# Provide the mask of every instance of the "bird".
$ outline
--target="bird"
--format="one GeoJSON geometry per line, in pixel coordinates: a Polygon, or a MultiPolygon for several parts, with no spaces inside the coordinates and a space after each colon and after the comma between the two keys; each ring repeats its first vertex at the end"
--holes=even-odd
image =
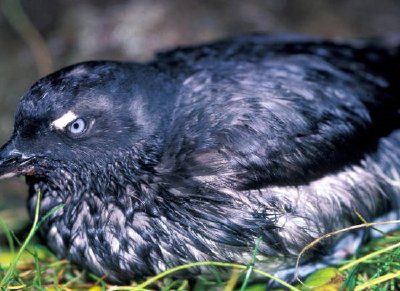
{"type": "MultiPolygon", "coordinates": [[[[128,283],[186,263],[206,261],[249,263],[256,248],[255,267],[274,273],[293,268],[300,250],[322,235],[360,222],[360,215],[369,222],[391,212],[399,213],[400,189],[398,185],[400,162],[400,86],[398,80],[400,64],[400,44],[395,42],[357,39],[343,40],[297,35],[252,34],[232,37],[208,43],[181,47],[158,53],[148,62],[88,61],[68,66],[40,79],[24,94],[16,109],[14,127],[11,137],[0,149],[0,178],[24,176],[29,189],[28,210],[32,218],[41,193],[39,217],[50,214],[38,230],[53,253],[115,283],[128,283]]],[[[331,237],[322,241],[302,257],[312,264],[331,254],[341,238],[331,237]]],[[[207,267],[188,268],[181,273],[190,278],[211,273],[207,267]]]]}

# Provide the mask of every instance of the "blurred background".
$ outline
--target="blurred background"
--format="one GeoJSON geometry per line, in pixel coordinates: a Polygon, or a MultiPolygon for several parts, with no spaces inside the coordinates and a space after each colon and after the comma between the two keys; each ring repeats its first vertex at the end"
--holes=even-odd
{"type": "MultiPolygon", "coordinates": [[[[256,31],[302,33],[337,38],[398,37],[400,32],[400,0],[320,0],[316,1],[304,0],[167,0],[122,0],[118,1],[92,0],[1,0],[0,22],[0,143],[4,144],[11,132],[15,107],[24,91],[40,77],[51,71],[73,63],[91,59],[107,59],[145,61],[151,59],[155,52],[172,48],[181,45],[195,44],[229,36],[256,31]]],[[[13,225],[17,231],[27,220],[25,208],[26,188],[22,179],[14,179],[0,182],[0,217],[13,225]],[[13,222],[15,217],[19,217],[19,222],[13,222]]]]}

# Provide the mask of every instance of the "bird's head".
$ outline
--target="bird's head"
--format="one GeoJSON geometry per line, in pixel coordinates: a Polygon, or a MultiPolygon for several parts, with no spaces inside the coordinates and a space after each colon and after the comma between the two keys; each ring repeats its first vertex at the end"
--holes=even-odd
{"type": "Polygon", "coordinates": [[[46,176],[52,167],[73,165],[110,163],[108,159],[154,136],[159,136],[163,126],[168,123],[168,106],[166,101],[173,93],[173,88],[162,75],[143,65],[112,62],[87,62],[65,68],[42,79],[32,86],[19,103],[15,116],[14,130],[11,138],[0,150],[0,179],[18,175],[35,176],[46,176]]]}

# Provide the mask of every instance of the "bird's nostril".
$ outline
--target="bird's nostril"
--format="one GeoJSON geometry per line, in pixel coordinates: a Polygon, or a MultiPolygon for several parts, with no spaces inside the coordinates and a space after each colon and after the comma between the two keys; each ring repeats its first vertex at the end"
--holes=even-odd
{"type": "Polygon", "coordinates": [[[18,150],[14,147],[12,142],[9,142],[0,149],[0,178],[5,178],[14,176],[23,173],[24,171],[29,165],[33,158],[25,155],[18,150]]]}

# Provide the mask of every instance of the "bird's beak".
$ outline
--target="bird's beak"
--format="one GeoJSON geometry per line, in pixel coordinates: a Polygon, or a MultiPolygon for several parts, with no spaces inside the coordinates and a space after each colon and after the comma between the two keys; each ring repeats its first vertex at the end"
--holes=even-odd
{"type": "Polygon", "coordinates": [[[27,174],[33,170],[31,162],[34,158],[30,156],[25,155],[19,151],[15,148],[12,141],[7,142],[0,150],[0,179],[8,178],[19,175],[27,174]]]}

